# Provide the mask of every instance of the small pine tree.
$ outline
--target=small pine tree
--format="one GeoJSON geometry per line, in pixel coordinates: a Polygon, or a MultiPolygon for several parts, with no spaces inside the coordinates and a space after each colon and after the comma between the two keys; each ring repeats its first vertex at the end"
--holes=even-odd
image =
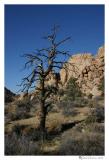
{"type": "Polygon", "coordinates": [[[77,79],[72,77],[71,77],[68,82],[65,93],[66,95],[66,99],[69,100],[75,100],[76,97],[81,97],[82,95],[82,93],[77,83],[76,82],[77,79]]]}

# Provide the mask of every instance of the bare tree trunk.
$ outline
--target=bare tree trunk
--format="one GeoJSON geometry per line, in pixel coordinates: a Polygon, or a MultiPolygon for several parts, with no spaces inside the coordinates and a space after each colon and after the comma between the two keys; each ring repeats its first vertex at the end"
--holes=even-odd
{"type": "Polygon", "coordinates": [[[46,130],[45,126],[46,120],[46,115],[45,106],[43,102],[41,102],[41,109],[40,122],[40,126],[41,136],[41,140],[44,141],[46,137],[46,130]]]}
{"type": "Polygon", "coordinates": [[[44,81],[43,79],[41,86],[41,98],[40,105],[41,109],[40,118],[40,126],[41,136],[41,140],[44,141],[46,137],[46,130],[45,126],[46,120],[46,113],[45,100],[44,98],[45,94],[45,90],[44,81]]]}

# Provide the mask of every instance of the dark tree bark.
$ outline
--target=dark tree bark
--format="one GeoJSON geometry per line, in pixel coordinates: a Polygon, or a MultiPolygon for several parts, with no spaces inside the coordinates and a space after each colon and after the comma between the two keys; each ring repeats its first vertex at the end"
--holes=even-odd
{"type": "Polygon", "coordinates": [[[40,115],[40,125],[39,125],[41,133],[41,137],[42,141],[44,141],[46,137],[46,128],[45,124],[46,120],[46,112],[47,108],[45,106],[45,86],[44,79],[42,79],[41,86],[41,94],[40,107],[41,108],[40,115]]]}

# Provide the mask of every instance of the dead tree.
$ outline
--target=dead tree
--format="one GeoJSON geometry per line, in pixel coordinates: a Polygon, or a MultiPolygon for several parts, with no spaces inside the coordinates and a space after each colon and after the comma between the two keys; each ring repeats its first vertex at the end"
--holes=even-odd
{"type": "Polygon", "coordinates": [[[62,57],[61,59],[64,57],[68,57],[70,56],[68,52],[66,51],[61,51],[57,48],[65,42],[71,39],[68,37],[58,42],[57,43],[56,37],[57,39],[57,26],[54,26],[54,27],[51,34],[43,38],[49,41],[50,45],[50,47],[46,48],[38,49],[34,52],[28,54],[24,54],[23,57],[25,57],[27,60],[25,64],[25,68],[31,68],[31,72],[29,75],[22,79],[22,81],[20,85],[20,86],[24,87],[21,89],[24,93],[24,91],[28,93],[29,89],[34,88],[38,90],[39,92],[39,99],[41,112],[40,117],[40,128],[42,135],[42,140],[44,140],[45,136],[45,131],[46,127],[45,126],[46,121],[46,117],[48,110],[49,105],[50,107],[50,103],[46,104],[47,99],[50,97],[51,93],[54,93],[56,90],[56,88],[51,86],[52,87],[47,87],[45,84],[47,76],[52,72],[56,72],[58,68],[58,71],[63,68],[66,70],[66,67],[67,63],[66,58],[63,60],[59,60],[60,58],[59,59],[60,55],[62,57]]]}

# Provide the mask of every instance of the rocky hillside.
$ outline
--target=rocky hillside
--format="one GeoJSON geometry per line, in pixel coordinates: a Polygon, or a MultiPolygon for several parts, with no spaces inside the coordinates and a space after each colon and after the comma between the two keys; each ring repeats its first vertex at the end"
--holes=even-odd
{"type": "Polygon", "coordinates": [[[15,95],[15,94],[5,87],[5,101],[6,103],[11,102],[12,102],[15,95]]]}
{"type": "Polygon", "coordinates": [[[57,81],[60,88],[61,88],[65,87],[68,81],[71,77],[77,78],[77,81],[76,81],[79,86],[81,91],[87,95],[98,96],[99,96],[103,93],[99,90],[99,86],[104,76],[104,47],[100,47],[98,50],[98,53],[94,56],[90,53],[84,53],[73,55],[69,60],[69,65],[65,66],[66,69],[61,69],[60,73],[61,74],[57,76],[54,74],[50,74],[47,84],[54,84],[54,82],[57,86],[57,81]]]}

